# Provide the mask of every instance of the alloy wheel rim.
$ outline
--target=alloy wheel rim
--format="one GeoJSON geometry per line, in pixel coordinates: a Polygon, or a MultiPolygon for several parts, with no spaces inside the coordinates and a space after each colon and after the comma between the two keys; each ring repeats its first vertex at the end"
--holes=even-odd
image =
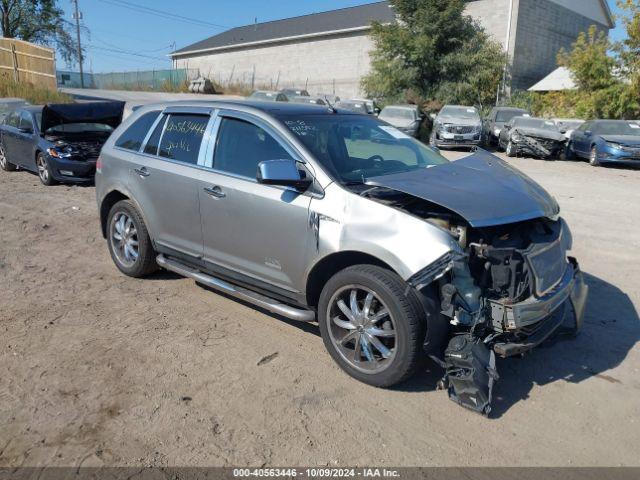
{"type": "Polygon", "coordinates": [[[114,252],[119,262],[126,267],[130,267],[135,264],[139,257],[139,244],[138,233],[134,223],[130,216],[122,211],[113,216],[111,227],[111,239],[114,252]]]}
{"type": "Polygon", "coordinates": [[[38,156],[37,163],[38,173],[40,177],[44,182],[48,181],[49,175],[48,169],[45,161],[42,156],[38,156]]]}
{"type": "Polygon", "coordinates": [[[396,323],[388,308],[375,292],[361,285],[348,285],[335,292],[329,303],[329,309],[327,318],[329,335],[332,343],[342,358],[354,368],[361,372],[369,374],[377,374],[387,369],[392,363],[395,358],[397,349],[396,323]]]}
{"type": "Polygon", "coordinates": [[[0,146],[0,167],[1,165],[3,169],[4,168],[6,167],[6,158],[3,146],[0,146]]]}
{"type": "Polygon", "coordinates": [[[513,146],[511,142],[512,141],[510,141],[507,146],[507,153],[508,155],[512,155],[512,152],[513,146]]]}
{"type": "Polygon", "coordinates": [[[591,154],[591,163],[593,164],[597,163],[597,153],[595,149],[592,149],[591,154]]]}

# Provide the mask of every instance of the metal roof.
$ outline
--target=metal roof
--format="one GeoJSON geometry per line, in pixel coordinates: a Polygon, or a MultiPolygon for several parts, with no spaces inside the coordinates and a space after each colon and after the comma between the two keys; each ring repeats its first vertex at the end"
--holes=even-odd
{"type": "Polygon", "coordinates": [[[387,0],[363,5],[268,22],[255,24],[234,28],[183,48],[172,53],[171,56],[177,56],[207,50],[228,48],[248,44],[252,44],[276,41],[288,38],[310,36],[332,32],[355,30],[369,28],[372,21],[385,22],[394,21],[395,15],[387,0]]]}
{"type": "Polygon", "coordinates": [[[544,92],[553,91],[572,90],[576,88],[576,86],[571,73],[566,67],[559,67],[530,88],[529,91],[539,91],[544,92]]]}

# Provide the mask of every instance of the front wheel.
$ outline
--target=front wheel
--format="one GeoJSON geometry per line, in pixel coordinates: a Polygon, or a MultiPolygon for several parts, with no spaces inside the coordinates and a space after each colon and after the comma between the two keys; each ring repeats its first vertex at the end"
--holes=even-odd
{"type": "Polygon", "coordinates": [[[506,155],[509,157],[515,157],[516,155],[516,151],[515,146],[514,146],[512,141],[510,139],[509,141],[506,148],[506,155]]]}
{"type": "Polygon", "coordinates": [[[108,218],[107,240],[109,251],[114,262],[120,271],[129,277],[140,278],[145,277],[158,269],[155,252],[145,224],[140,213],[132,202],[128,200],[123,200],[113,205],[108,218]]]}
{"type": "Polygon", "coordinates": [[[600,166],[601,164],[598,158],[597,150],[598,149],[594,146],[591,150],[589,161],[590,165],[595,166],[600,166]]]}
{"type": "Polygon", "coordinates": [[[13,164],[8,161],[4,147],[4,146],[1,142],[0,145],[0,168],[5,171],[11,172],[17,170],[17,167],[13,164]]]}
{"type": "Polygon", "coordinates": [[[56,182],[52,175],[52,172],[49,164],[46,158],[42,153],[38,153],[36,160],[36,164],[38,172],[38,175],[42,184],[46,186],[51,186],[56,184],[56,182]]]}
{"type": "Polygon", "coordinates": [[[423,357],[422,345],[425,333],[425,316],[416,294],[408,288],[405,282],[395,273],[377,266],[367,265],[358,265],[343,270],[330,279],[323,289],[320,299],[318,313],[320,329],[324,343],[331,356],[346,373],[367,384],[379,387],[389,387],[405,381],[415,373],[423,357]]]}

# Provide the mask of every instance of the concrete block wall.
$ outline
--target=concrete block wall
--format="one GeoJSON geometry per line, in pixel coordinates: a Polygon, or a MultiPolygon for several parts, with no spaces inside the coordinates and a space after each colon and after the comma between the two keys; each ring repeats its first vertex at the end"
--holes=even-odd
{"type": "Polygon", "coordinates": [[[180,59],[176,61],[176,68],[200,69],[201,74],[213,79],[223,85],[238,82],[248,85],[252,84],[255,70],[255,88],[282,88],[294,86],[307,88],[311,94],[323,93],[336,94],[343,98],[353,98],[361,95],[360,81],[370,70],[369,52],[373,49],[373,43],[366,31],[335,36],[260,46],[253,46],[180,59]]]}
{"type": "Polygon", "coordinates": [[[468,3],[464,13],[476,19],[487,32],[506,49],[507,47],[507,34],[509,19],[509,10],[510,0],[476,0],[468,3]]]}
{"type": "Polygon", "coordinates": [[[517,33],[513,55],[512,78],[512,90],[528,88],[557,68],[557,54],[562,48],[569,49],[580,33],[588,30],[591,25],[596,25],[606,31],[608,27],[592,19],[575,12],[549,0],[519,0],[519,5],[517,23],[517,33]]]}

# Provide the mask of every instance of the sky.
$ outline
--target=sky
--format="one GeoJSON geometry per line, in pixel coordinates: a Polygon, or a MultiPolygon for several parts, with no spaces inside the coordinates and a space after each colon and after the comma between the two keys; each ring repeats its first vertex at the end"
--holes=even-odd
{"type": "MultiPolygon", "coordinates": [[[[131,71],[170,68],[171,62],[167,55],[172,51],[174,45],[178,49],[233,27],[250,24],[256,20],[262,22],[368,3],[372,0],[152,0],[77,0],[83,17],[82,23],[88,31],[82,32],[82,42],[86,49],[84,69],[89,72],[131,71]],[[150,13],[147,9],[153,9],[155,13],[150,13]]],[[[59,0],[59,6],[65,10],[65,18],[72,22],[73,5],[71,0],[59,0]]],[[[616,41],[624,36],[624,30],[619,26],[611,34],[616,41]]],[[[65,62],[58,60],[58,69],[67,69],[65,62]]],[[[608,0],[612,10],[616,10],[614,0],[608,0]]]]}

